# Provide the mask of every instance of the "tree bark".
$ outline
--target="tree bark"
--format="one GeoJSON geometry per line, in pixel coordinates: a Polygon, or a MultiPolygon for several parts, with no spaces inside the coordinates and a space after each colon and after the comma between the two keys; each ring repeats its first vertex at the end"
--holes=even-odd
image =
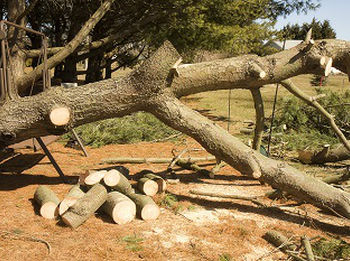
{"type": "Polygon", "coordinates": [[[62,215],[62,219],[65,224],[75,229],[83,223],[100,208],[102,204],[106,201],[107,197],[107,191],[104,186],[100,184],[96,184],[81,198],[77,200],[77,202],[66,212],[62,215]]]}
{"type": "Polygon", "coordinates": [[[250,88],[280,81],[297,74],[321,72],[325,70],[321,65],[321,61],[325,56],[332,57],[335,66],[344,72],[350,67],[350,63],[347,59],[350,48],[350,43],[338,40],[324,40],[315,42],[312,48],[305,51],[306,43],[293,48],[268,57],[247,56],[191,65],[181,65],[173,68],[180,56],[168,42],[160,48],[135,71],[120,79],[106,81],[66,90],[59,88],[52,89],[36,96],[23,98],[15,102],[7,102],[0,111],[0,116],[3,120],[0,124],[0,138],[3,145],[7,145],[22,140],[51,133],[62,133],[73,127],[86,123],[112,117],[119,117],[140,110],[150,112],[167,124],[175,129],[187,134],[196,140],[209,152],[228,163],[243,174],[258,178],[271,185],[285,191],[294,196],[325,209],[330,209],[346,217],[350,217],[350,195],[313,178],[305,175],[301,172],[287,165],[265,157],[254,151],[232,136],[227,132],[206,118],[182,104],[177,98],[184,95],[205,91],[239,87],[250,88]],[[62,104],[70,109],[72,116],[69,126],[60,127],[54,126],[48,120],[48,115],[55,104],[62,104]],[[257,64],[262,70],[267,72],[264,78],[258,77],[252,64],[257,64]]]}

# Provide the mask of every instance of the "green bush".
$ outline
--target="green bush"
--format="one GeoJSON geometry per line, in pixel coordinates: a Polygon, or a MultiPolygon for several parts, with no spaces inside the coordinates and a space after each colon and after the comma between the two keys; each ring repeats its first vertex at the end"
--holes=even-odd
{"type": "MultiPolygon", "coordinates": [[[[276,115],[276,119],[275,126],[277,126],[278,132],[283,132],[282,136],[277,139],[277,142],[283,141],[288,143],[287,148],[290,149],[295,149],[309,147],[316,147],[327,143],[331,144],[338,143],[337,138],[330,126],[328,120],[312,107],[308,105],[304,102],[294,97],[288,97],[282,100],[282,108],[276,115]],[[284,132],[282,128],[285,124],[288,130],[284,132]]],[[[350,139],[350,91],[346,91],[342,93],[337,93],[327,90],[321,89],[317,89],[317,94],[326,94],[326,96],[318,100],[321,105],[330,113],[334,115],[336,123],[342,130],[347,138],[350,139]]]]}
{"type": "MultiPolygon", "coordinates": [[[[147,113],[139,112],[134,114],[120,118],[110,119],[83,125],[75,129],[78,134],[83,140],[85,144],[95,147],[103,146],[109,144],[120,144],[133,143],[143,141],[151,141],[168,137],[177,133],[177,132],[164,124],[152,115],[147,113]]],[[[62,139],[71,138],[71,134],[65,134],[62,139]]]]}

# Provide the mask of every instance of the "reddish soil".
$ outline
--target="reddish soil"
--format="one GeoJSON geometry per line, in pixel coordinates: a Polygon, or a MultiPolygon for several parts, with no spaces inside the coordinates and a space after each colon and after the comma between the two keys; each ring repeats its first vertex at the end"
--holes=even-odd
{"type": "MultiPolygon", "coordinates": [[[[269,230],[277,229],[289,236],[297,237],[306,234],[311,237],[319,235],[327,237],[329,233],[350,241],[350,222],[322,212],[309,205],[292,207],[294,202],[273,202],[267,198],[262,200],[267,204],[288,205],[291,211],[299,211],[300,215],[258,207],[249,201],[223,199],[195,196],[189,193],[190,189],[231,193],[243,195],[260,195],[272,188],[260,185],[257,181],[248,179],[229,167],[223,168],[214,179],[198,176],[188,171],[177,172],[181,182],[173,185],[169,184],[168,192],[177,196],[179,203],[172,209],[162,207],[160,217],[155,221],[147,222],[137,219],[126,225],[114,225],[110,218],[98,213],[77,229],[73,230],[54,220],[47,220],[39,216],[32,200],[34,192],[39,184],[46,184],[62,199],[72,185],[63,184],[45,156],[37,165],[18,174],[7,173],[1,174],[0,201],[2,208],[0,215],[0,260],[220,260],[220,255],[228,254],[235,260],[286,260],[286,256],[278,251],[271,253],[274,248],[261,237],[269,230]],[[143,240],[138,243],[126,242],[126,236],[135,236],[143,240]],[[51,254],[44,243],[34,239],[46,240],[51,247],[51,254]]],[[[50,150],[64,172],[72,182],[88,169],[107,167],[100,164],[102,158],[123,156],[134,157],[172,157],[171,150],[175,147],[180,151],[184,146],[169,142],[164,143],[144,143],[125,145],[112,145],[97,149],[87,148],[90,157],[85,158],[80,151],[68,148],[59,143],[49,145],[50,150]]],[[[156,172],[164,171],[168,164],[141,164],[137,165],[125,164],[132,175],[144,169],[150,169],[156,172]]],[[[188,147],[201,148],[196,142],[188,140],[188,147]]],[[[204,151],[190,153],[192,156],[207,155],[204,151]]],[[[20,150],[20,152],[28,154],[33,150],[20,150]]],[[[162,196],[157,196],[156,201],[160,202],[162,196]]]]}

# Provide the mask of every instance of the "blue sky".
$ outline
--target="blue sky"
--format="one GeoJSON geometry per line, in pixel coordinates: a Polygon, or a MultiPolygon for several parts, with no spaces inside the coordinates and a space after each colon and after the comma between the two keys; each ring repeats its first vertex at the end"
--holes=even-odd
{"type": "Polygon", "coordinates": [[[336,38],[350,41],[350,18],[349,20],[350,12],[350,0],[320,0],[321,7],[314,11],[309,11],[307,15],[303,14],[304,13],[298,14],[294,13],[286,18],[279,18],[279,19],[276,25],[276,29],[281,29],[285,25],[289,23],[294,24],[296,23],[301,24],[305,22],[310,23],[314,17],[318,20],[322,21],[325,20],[329,20],[331,25],[335,30],[338,37],[336,38]]]}

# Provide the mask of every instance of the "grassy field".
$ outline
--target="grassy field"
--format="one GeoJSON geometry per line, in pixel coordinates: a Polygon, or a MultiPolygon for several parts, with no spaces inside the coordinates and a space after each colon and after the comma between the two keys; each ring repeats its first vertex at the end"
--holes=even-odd
{"type": "MultiPolygon", "coordinates": [[[[210,118],[214,120],[220,120],[227,121],[228,113],[228,100],[229,90],[223,90],[207,93],[201,93],[184,98],[185,102],[190,104],[192,108],[194,108],[200,111],[205,111],[210,118]]],[[[255,109],[250,91],[246,90],[231,90],[231,124],[230,133],[238,133],[243,124],[243,120],[255,120],[255,109]]],[[[350,90],[350,84],[346,75],[331,75],[328,80],[327,86],[321,88],[330,89],[337,92],[343,92],[346,90],[350,90]]],[[[265,117],[270,117],[272,111],[273,103],[276,87],[276,85],[270,85],[262,87],[261,92],[263,97],[265,110],[265,117]]],[[[313,75],[300,75],[292,79],[296,85],[310,95],[316,94],[315,87],[310,85],[310,81],[313,75]]],[[[277,109],[279,108],[278,105],[283,97],[291,96],[291,94],[281,86],[279,87],[277,109]]]]}

